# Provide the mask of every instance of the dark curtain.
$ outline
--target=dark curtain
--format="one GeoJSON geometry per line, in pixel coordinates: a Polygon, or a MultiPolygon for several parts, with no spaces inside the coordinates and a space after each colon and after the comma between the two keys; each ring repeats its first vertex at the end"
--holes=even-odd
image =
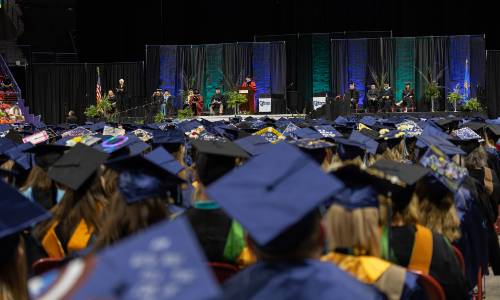
{"type": "Polygon", "coordinates": [[[161,85],[160,78],[160,46],[146,46],[146,63],[145,67],[146,91],[147,94],[151,94],[161,85]]]}
{"type": "Polygon", "coordinates": [[[302,101],[299,100],[297,110],[302,113],[304,109],[308,112],[312,111],[313,82],[312,69],[312,34],[299,34],[298,38],[296,55],[297,75],[297,87],[301,97],[302,101]]]}
{"type": "Polygon", "coordinates": [[[485,41],[484,36],[471,36],[470,41],[470,68],[471,90],[471,97],[478,97],[478,99],[483,100],[485,99],[479,99],[484,95],[483,91],[485,90],[486,50],[485,49],[485,41]]]}
{"type": "Polygon", "coordinates": [[[495,118],[500,116],[500,58],[500,51],[488,51],[487,55],[486,72],[487,107],[489,117],[495,118]]]}
{"type": "Polygon", "coordinates": [[[331,57],[332,63],[332,91],[334,96],[339,95],[344,95],[345,90],[348,79],[348,56],[347,47],[348,45],[347,40],[332,40],[332,45],[331,49],[332,53],[331,57]]]}
{"type": "MultiPolygon", "coordinates": [[[[379,77],[385,72],[385,66],[382,59],[383,56],[382,51],[381,39],[367,39],[367,64],[366,81],[367,85],[372,85],[370,84],[374,83],[379,86],[380,81],[379,77]]],[[[367,87],[357,87],[360,91],[364,91],[367,87]]]]}
{"type": "Polygon", "coordinates": [[[107,94],[108,90],[117,88],[119,79],[124,79],[127,90],[127,97],[123,101],[120,106],[125,108],[129,108],[144,104],[144,96],[150,96],[145,94],[144,67],[143,62],[134,62],[132,63],[118,63],[96,64],[87,64],[87,79],[86,90],[87,102],[91,103],[95,102],[95,93],[97,81],[97,67],[99,67],[101,79],[102,94],[107,94]]]}
{"type": "Polygon", "coordinates": [[[276,94],[285,94],[286,84],[286,44],[283,42],[277,42],[275,43],[270,43],[271,65],[270,71],[271,75],[271,93],[276,94]]]}
{"type": "MultiPolygon", "coordinates": [[[[48,124],[53,124],[65,122],[65,117],[69,110],[75,110],[80,121],[84,120],[83,112],[89,104],[85,96],[86,92],[86,68],[84,64],[33,64],[31,69],[32,73],[32,96],[28,104],[30,108],[30,112],[36,115],[41,115],[42,121],[48,124]]],[[[94,96],[95,94],[95,85],[94,87],[94,96]]]]}
{"type": "Polygon", "coordinates": [[[252,43],[237,43],[235,44],[223,44],[223,71],[225,80],[224,84],[226,90],[231,88],[233,86],[240,86],[243,81],[247,75],[252,75],[252,43]]]}
{"type": "MultiPolygon", "coordinates": [[[[448,67],[448,53],[447,49],[448,45],[447,41],[448,37],[424,37],[420,38],[416,38],[416,68],[417,76],[416,80],[417,84],[417,111],[429,111],[431,106],[429,101],[425,101],[425,90],[426,84],[419,71],[425,74],[430,73],[432,80],[437,80],[439,86],[444,87],[446,86],[446,71],[448,67]]],[[[441,88],[441,98],[435,101],[435,110],[440,110],[444,109],[446,93],[445,89],[441,88]]]]}
{"type": "Polygon", "coordinates": [[[395,65],[395,40],[391,38],[382,38],[381,41],[381,57],[384,67],[384,71],[386,74],[386,79],[390,84],[394,91],[396,90],[396,78],[395,74],[396,70],[395,65]]]}

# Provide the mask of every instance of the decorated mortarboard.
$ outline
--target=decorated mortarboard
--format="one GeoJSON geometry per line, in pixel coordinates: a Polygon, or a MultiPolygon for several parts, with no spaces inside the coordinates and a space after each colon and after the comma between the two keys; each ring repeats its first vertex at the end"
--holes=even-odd
{"type": "Polygon", "coordinates": [[[305,139],[295,140],[290,141],[289,143],[303,149],[310,150],[322,149],[334,147],[335,145],[336,144],[330,142],[318,139],[314,139],[306,138],[305,139]]]}
{"type": "Polygon", "coordinates": [[[102,138],[102,137],[98,135],[85,135],[83,136],[71,137],[67,137],[60,140],[55,144],[60,145],[64,145],[69,147],[73,147],[77,144],[80,143],[84,144],[88,146],[92,146],[96,144],[103,139],[102,138]]]}
{"type": "Polygon", "coordinates": [[[407,137],[415,137],[421,135],[423,132],[423,130],[416,122],[409,120],[397,124],[396,127],[398,130],[404,132],[406,138],[407,137]]]}
{"type": "Polygon", "coordinates": [[[26,150],[25,152],[34,153],[34,160],[35,164],[42,168],[43,170],[48,171],[49,167],[53,165],[56,161],[62,157],[66,151],[70,149],[69,147],[65,146],[58,145],[52,144],[39,144],[34,147],[26,150]]]}
{"type": "Polygon", "coordinates": [[[58,160],[51,166],[48,172],[49,177],[58,182],[74,190],[78,190],[96,171],[99,167],[102,164],[108,159],[109,154],[99,151],[80,143],[78,144],[68,151],[58,160]]]}
{"type": "Polygon", "coordinates": [[[83,259],[75,259],[64,268],[60,270],[51,271],[40,276],[32,278],[29,282],[30,299],[73,299],[77,300],[90,299],[166,299],[188,300],[195,299],[206,300],[220,298],[221,291],[199,245],[194,233],[185,217],[181,216],[172,221],[168,220],[156,224],[136,234],[126,238],[101,252],[83,259]]]}
{"type": "Polygon", "coordinates": [[[233,141],[252,156],[256,156],[261,154],[269,150],[272,145],[271,143],[267,141],[264,137],[256,135],[252,135],[233,141]]]}
{"type": "Polygon", "coordinates": [[[157,164],[163,168],[167,171],[173,174],[177,174],[183,170],[184,168],[179,161],[166,150],[160,146],[154,150],[144,156],[148,160],[157,164]]]}
{"type": "Polygon", "coordinates": [[[232,125],[220,124],[222,125],[217,125],[214,127],[214,131],[218,133],[221,136],[229,139],[230,140],[234,140],[238,138],[239,129],[236,126],[232,125]]]}
{"type": "Polygon", "coordinates": [[[122,128],[115,127],[109,126],[105,126],[103,130],[103,135],[114,136],[121,136],[126,134],[126,130],[122,128]]]}
{"type": "Polygon", "coordinates": [[[24,143],[26,144],[21,144],[14,147],[8,150],[4,153],[8,158],[14,161],[14,162],[25,170],[27,170],[31,169],[33,162],[33,153],[29,153],[26,151],[34,147],[34,145],[30,143],[24,143]]]}
{"type": "Polygon", "coordinates": [[[236,143],[228,141],[210,141],[194,140],[191,142],[194,149],[199,153],[210,155],[226,156],[230,157],[249,158],[249,156],[246,151],[236,144],[236,143]]]}
{"type": "Polygon", "coordinates": [[[434,146],[438,148],[442,151],[447,155],[462,155],[466,154],[464,151],[446,139],[438,137],[439,136],[430,135],[426,133],[421,135],[417,137],[418,141],[417,140],[416,146],[420,148],[428,148],[434,146]]]}
{"type": "Polygon", "coordinates": [[[283,136],[292,138],[296,138],[295,132],[299,130],[301,128],[291,122],[289,122],[285,129],[282,132],[283,136]]]}
{"type": "Polygon", "coordinates": [[[134,135],[130,134],[128,135],[119,135],[110,137],[102,140],[102,143],[94,146],[93,148],[102,152],[107,153],[114,153],[120,150],[124,151],[127,150],[130,145],[137,143],[141,140],[134,135]]]}
{"type": "Polygon", "coordinates": [[[83,127],[77,127],[77,128],[64,132],[60,135],[63,137],[74,137],[86,135],[91,135],[95,134],[94,132],[90,130],[83,127]]]}
{"type": "Polygon", "coordinates": [[[192,130],[201,126],[203,125],[198,121],[196,120],[192,120],[190,121],[186,121],[182,122],[177,125],[178,128],[185,133],[192,131],[192,130]]]}
{"type": "Polygon", "coordinates": [[[461,140],[480,140],[482,139],[480,135],[479,135],[472,129],[468,127],[460,127],[462,128],[452,131],[452,136],[453,136],[461,140]]]}
{"type": "Polygon", "coordinates": [[[369,128],[362,124],[359,124],[358,132],[374,140],[376,140],[380,138],[380,136],[379,132],[370,128],[369,128]]]}
{"type": "Polygon", "coordinates": [[[196,139],[198,140],[205,141],[219,141],[223,142],[225,141],[229,141],[229,139],[223,136],[217,135],[219,134],[214,134],[207,131],[204,131],[199,134],[196,139]]]}
{"type": "Polygon", "coordinates": [[[25,197],[14,188],[1,180],[0,181],[0,191],[2,195],[0,198],[0,239],[21,231],[32,226],[41,221],[48,219],[51,215],[39,205],[31,201],[25,197]]]}
{"type": "Polygon", "coordinates": [[[200,126],[192,129],[192,130],[185,132],[185,134],[188,138],[193,139],[197,139],[201,136],[200,135],[207,131],[205,129],[201,124],[200,126]]]}
{"type": "Polygon", "coordinates": [[[140,155],[134,156],[128,156],[123,158],[115,159],[107,164],[108,167],[118,171],[119,175],[118,180],[118,189],[127,203],[131,204],[146,199],[157,197],[164,197],[171,196],[172,189],[184,181],[163,167],[159,162],[148,159],[140,155]]]}
{"type": "Polygon", "coordinates": [[[261,155],[254,158],[242,166],[232,171],[208,187],[207,194],[219,204],[228,214],[239,222],[259,245],[263,246],[272,241],[291,226],[296,223],[336,193],[342,189],[343,185],[339,180],[323,172],[316,163],[295,147],[284,143],[279,143],[261,155]]]}
{"type": "Polygon", "coordinates": [[[314,129],[321,134],[324,138],[328,138],[332,139],[340,137],[344,136],[343,135],[330,125],[316,125],[318,126],[314,126],[314,129]]]}
{"type": "Polygon", "coordinates": [[[268,141],[273,144],[275,144],[285,139],[285,136],[284,136],[278,131],[274,128],[272,127],[267,127],[265,128],[260,130],[254,133],[254,135],[258,135],[263,137],[268,141]]]}
{"type": "Polygon", "coordinates": [[[301,128],[295,131],[294,134],[297,138],[302,139],[320,139],[324,137],[320,134],[320,133],[313,129],[308,127],[304,128],[301,128]]]}
{"type": "Polygon", "coordinates": [[[357,131],[353,131],[349,137],[348,140],[355,143],[355,147],[356,146],[366,151],[371,154],[376,154],[379,143],[377,142],[372,138],[357,131]]]}
{"type": "Polygon", "coordinates": [[[468,174],[466,169],[459,166],[453,162],[439,149],[437,147],[431,146],[426,152],[420,160],[419,163],[423,166],[432,170],[434,176],[445,186],[451,191],[453,192],[457,191],[466,175],[468,174]]]}

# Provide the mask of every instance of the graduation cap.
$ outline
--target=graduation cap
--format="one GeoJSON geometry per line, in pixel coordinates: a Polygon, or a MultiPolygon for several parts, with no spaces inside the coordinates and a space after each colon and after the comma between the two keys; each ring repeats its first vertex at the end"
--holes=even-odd
{"type": "Polygon", "coordinates": [[[447,155],[465,155],[466,153],[458,147],[449,141],[445,139],[436,136],[425,134],[423,134],[417,137],[418,141],[417,140],[416,146],[420,148],[428,148],[434,146],[438,148],[442,151],[447,155]]]}
{"type": "Polygon", "coordinates": [[[34,147],[26,150],[25,152],[32,153],[34,154],[34,160],[35,164],[42,168],[43,170],[48,171],[49,167],[55,163],[59,159],[64,155],[65,151],[69,150],[70,147],[52,144],[39,144],[34,147]]]}
{"type": "Polygon", "coordinates": [[[196,299],[204,300],[220,298],[221,291],[198,243],[197,239],[186,218],[182,216],[172,221],[168,220],[157,223],[140,232],[114,244],[96,255],[92,255],[84,259],[76,259],[71,262],[63,269],[46,273],[30,279],[29,284],[30,299],[48,298],[56,292],[61,298],[84,299],[169,299],[187,300],[196,299]],[[68,278],[74,278],[68,282],[68,278]]]}
{"type": "Polygon", "coordinates": [[[495,139],[500,137],[500,125],[499,125],[490,124],[486,126],[487,130],[487,132],[490,132],[493,136],[494,141],[495,139]]]}
{"type": "Polygon", "coordinates": [[[486,125],[484,122],[470,121],[471,122],[467,122],[459,126],[459,128],[463,128],[466,127],[472,129],[472,130],[477,132],[482,130],[486,125]]]}
{"type": "Polygon", "coordinates": [[[136,155],[113,160],[106,165],[119,172],[118,183],[118,188],[127,203],[131,204],[142,200],[154,197],[166,197],[172,195],[172,189],[175,189],[178,185],[184,181],[169,171],[158,162],[146,158],[140,155],[136,155]]]}
{"type": "Polygon", "coordinates": [[[31,169],[33,161],[33,155],[31,154],[26,151],[34,147],[34,145],[30,143],[24,143],[26,144],[21,144],[14,147],[8,150],[4,153],[8,158],[14,161],[14,162],[25,170],[27,170],[31,169]]]}
{"type": "Polygon", "coordinates": [[[235,143],[228,141],[210,141],[192,140],[192,146],[196,149],[198,153],[202,153],[208,155],[213,155],[230,157],[237,158],[235,157],[244,158],[250,158],[246,151],[239,146],[235,143]]]}
{"type": "Polygon", "coordinates": [[[459,166],[450,160],[446,155],[447,154],[434,146],[431,146],[426,152],[420,160],[419,163],[423,166],[432,170],[434,176],[446,187],[452,192],[456,192],[460,186],[463,180],[467,174],[467,170],[459,166]]]}
{"type": "Polygon", "coordinates": [[[314,129],[320,133],[324,138],[328,138],[333,139],[339,137],[343,137],[343,135],[330,125],[316,125],[318,126],[314,126],[314,129]]]}
{"type": "Polygon", "coordinates": [[[192,131],[192,130],[201,126],[203,125],[198,121],[196,120],[190,120],[192,121],[187,121],[180,123],[177,125],[179,129],[185,133],[188,132],[192,131]]]}
{"type": "Polygon", "coordinates": [[[10,149],[15,147],[20,144],[18,143],[17,143],[11,139],[7,138],[0,138],[0,154],[3,154],[10,149]]]}
{"type": "Polygon", "coordinates": [[[272,145],[271,143],[267,141],[264,137],[256,135],[252,135],[245,137],[234,141],[234,142],[252,156],[256,156],[261,154],[267,151],[272,145]]]}
{"type": "Polygon", "coordinates": [[[280,143],[275,145],[268,151],[250,160],[242,166],[232,171],[209,187],[206,192],[213,199],[232,217],[238,221],[245,228],[256,243],[261,246],[266,246],[332,196],[343,188],[343,184],[332,176],[324,173],[316,163],[295,147],[284,143],[280,143]]]}
{"type": "Polygon", "coordinates": [[[108,159],[109,154],[99,151],[80,143],[67,152],[51,166],[48,172],[48,176],[54,180],[76,191],[92,176],[99,167],[102,164],[108,159]]]}
{"type": "Polygon", "coordinates": [[[336,145],[328,141],[317,139],[302,139],[298,140],[294,140],[289,142],[289,143],[298,147],[304,152],[311,158],[319,164],[321,165],[325,158],[327,153],[325,149],[334,147],[336,145]]]}
{"type": "Polygon", "coordinates": [[[32,202],[21,194],[17,190],[1,180],[0,181],[0,191],[2,195],[0,198],[0,239],[4,238],[12,234],[20,232],[23,230],[32,226],[39,222],[50,218],[51,214],[45,210],[39,205],[36,203],[32,202]]]}
{"type": "Polygon", "coordinates": [[[301,129],[299,127],[290,121],[286,126],[286,127],[282,132],[282,133],[285,137],[289,137],[294,138],[296,137],[295,132],[301,129]]]}
{"type": "Polygon", "coordinates": [[[377,122],[377,119],[371,116],[364,116],[359,122],[365,125],[370,127],[374,126],[377,122]]]}
{"type": "Polygon", "coordinates": [[[394,177],[396,178],[406,185],[410,186],[414,185],[422,178],[429,174],[430,170],[421,166],[413,164],[408,164],[400,163],[395,161],[387,160],[379,160],[370,167],[382,172],[385,176],[389,177],[394,177]]]}
{"type": "Polygon", "coordinates": [[[286,139],[285,138],[283,135],[274,128],[272,127],[267,127],[265,128],[260,130],[253,134],[263,136],[266,140],[273,144],[275,144],[282,140],[286,139]]]}
{"type": "Polygon", "coordinates": [[[354,143],[354,145],[362,149],[371,154],[376,154],[379,143],[377,142],[372,138],[365,135],[360,132],[356,131],[353,131],[348,139],[350,142],[354,143]]]}
{"type": "Polygon", "coordinates": [[[446,118],[434,119],[433,122],[440,127],[444,129],[451,130],[457,129],[460,121],[460,119],[458,118],[452,117],[448,117],[446,118]]]}
{"type": "Polygon", "coordinates": [[[156,149],[149,153],[143,156],[148,160],[157,164],[163,168],[167,171],[173,174],[177,174],[183,170],[184,168],[180,163],[175,157],[162,147],[157,147],[156,149]]]}
{"type": "Polygon", "coordinates": [[[320,133],[315,130],[308,127],[304,128],[301,128],[295,131],[294,132],[293,134],[299,138],[302,139],[320,139],[324,137],[320,134],[320,133]]]}
{"type": "Polygon", "coordinates": [[[13,129],[10,129],[6,135],[5,134],[5,138],[9,139],[13,141],[17,144],[22,144],[23,142],[23,138],[18,132],[13,129]]]}
{"type": "Polygon", "coordinates": [[[415,122],[411,120],[409,120],[397,124],[396,127],[399,131],[401,131],[405,133],[405,137],[411,137],[409,138],[415,137],[422,134],[423,133],[423,129],[415,122]]]}

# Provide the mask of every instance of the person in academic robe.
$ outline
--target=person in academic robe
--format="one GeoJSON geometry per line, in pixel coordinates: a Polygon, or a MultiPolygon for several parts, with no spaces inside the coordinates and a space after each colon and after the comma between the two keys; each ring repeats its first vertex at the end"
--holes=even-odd
{"type": "Polygon", "coordinates": [[[406,83],[405,87],[402,92],[402,105],[401,103],[404,112],[407,112],[408,108],[414,109],[415,105],[414,100],[415,95],[414,93],[414,89],[412,88],[411,87],[410,83],[406,83]]]}
{"type": "Polygon", "coordinates": [[[359,92],[356,88],[356,86],[354,82],[351,82],[349,86],[349,90],[345,93],[344,100],[348,100],[349,101],[351,110],[357,110],[358,106],[359,98],[359,92]]]}
{"type": "Polygon", "coordinates": [[[383,89],[381,90],[380,95],[381,99],[380,106],[381,104],[380,109],[384,112],[390,112],[392,109],[393,102],[394,98],[394,94],[392,89],[389,83],[384,83],[383,89]]]}
{"type": "Polygon", "coordinates": [[[366,96],[367,100],[367,106],[368,112],[375,113],[378,111],[379,92],[375,84],[371,84],[366,96]]]}
{"type": "Polygon", "coordinates": [[[222,115],[224,111],[225,97],[221,92],[221,88],[216,88],[215,93],[212,97],[211,99],[210,106],[210,114],[213,115],[217,113],[220,115],[222,115]]]}
{"type": "Polygon", "coordinates": [[[252,94],[248,96],[248,102],[240,107],[241,111],[245,111],[250,113],[254,113],[255,111],[255,94],[257,90],[256,84],[255,82],[249,74],[245,79],[241,86],[244,89],[249,89],[249,93],[251,93],[252,94]]]}
{"type": "Polygon", "coordinates": [[[127,87],[124,79],[119,79],[118,86],[116,87],[114,92],[115,92],[119,105],[117,106],[121,107],[120,109],[128,106],[129,105],[127,97],[127,87]]]}
{"type": "Polygon", "coordinates": [[[161,111],[164,116],[173,116],[174,114],[174,96],[171,95],[170,91],[166,90],[165,91],[163,94],[163,99],[161,107],[161,111]]]}
{"type": "Polygon", "coordinates": [[[188,104],[192,111],[194,116],[201,116],[203,112],[203,97],[200,93],[198,89],[194,89],[192,95],[188,95],[188,104]]]}

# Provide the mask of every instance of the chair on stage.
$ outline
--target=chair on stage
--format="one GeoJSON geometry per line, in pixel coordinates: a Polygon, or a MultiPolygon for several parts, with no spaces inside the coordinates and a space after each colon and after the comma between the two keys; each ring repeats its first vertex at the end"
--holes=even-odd
{"type": "Polygon", "coordinates": [[[40,275],[44,273],[60,267],[64,264],[64,260],[57,258],[43,258],[34,262],[32,266],[35,275],[40,275]]]}
{"type": "Polygon", "coordinates": [[[432,300],[446,300],[446,297],[444,291],[442,287],[432,276],[424,274],[418,271],[408,270],[411,272],[418,275],[418,282],[420,286],[424,291],[427,297],[427,299],[432,300]]]}
{"type": "Polygon", "coordinates": [[[464,257],[462,253],[457,247],[452,245],[452,248],[454,253],[457,258],[459,265],[459,266],[461,270],[465,277],[465,262],[464,257]]]}
{"type": "Polygon", "coordinates": [[[239,270],[238,266],[231,264],[223,262],[208,262],[209,265],[213,271],[214,274],[220,284],[224,283],[227,280],[239,272],[239,270]]]}

